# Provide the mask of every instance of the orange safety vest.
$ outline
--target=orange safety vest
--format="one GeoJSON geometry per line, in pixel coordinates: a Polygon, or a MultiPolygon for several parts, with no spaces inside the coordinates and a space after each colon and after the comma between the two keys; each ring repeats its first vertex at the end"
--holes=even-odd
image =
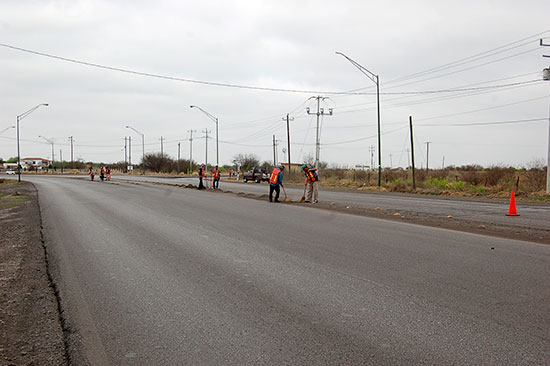
{"type": "Polygon", "coordinates": [[[220,171],[221,170],[217,169],[215,170],[214,171],[214,178],[219,178],[220,176],[220,171]]]}
{"type": "Polygon", "coordinates": [[[274,185],[278,183],[278,176],[280,172],[280,170],[276,168],[272,171],[272,172],[269,183],[274,184],[274,185]]]}
{"type": "Polygon", "coordinates": [[[315,182],[317,180],[313,171],[308,170],[306,173],[306,175],[309,183],[310,182],[315,182]]]}

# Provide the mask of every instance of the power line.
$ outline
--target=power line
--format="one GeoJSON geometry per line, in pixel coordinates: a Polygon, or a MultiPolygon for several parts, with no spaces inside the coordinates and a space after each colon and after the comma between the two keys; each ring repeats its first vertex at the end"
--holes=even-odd
{"type": "Polygon", "coordinates": [[[233,88],[253,90],[277,92],[298,93],[318,94],[339,95],[362,95],[365,93],[357,92],[325,91],[306,90],[290,89],[254,86],[205,81],[170,76],[143,72],[110,66],[73,59],[54,55],[14,46],[6,44],[0,43],[0,46],[11,49],[45,57],[73,63],[97,68],[142,76],[175,81],[213,86],[233,88]]]}

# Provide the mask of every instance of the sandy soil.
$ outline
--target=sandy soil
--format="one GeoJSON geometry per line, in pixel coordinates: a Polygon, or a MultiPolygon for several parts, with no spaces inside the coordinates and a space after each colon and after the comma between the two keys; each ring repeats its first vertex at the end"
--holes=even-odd
{"type": "Polygon", "coordinates": [[[4,184],[0,181],[0,328],[2,329],[0,341],[0,365],[68,365],[66,351],[55,291],[51,284],[47,269],[47,259],[41,236],[41,223],[35,187],[30,184],[4,184]]]}

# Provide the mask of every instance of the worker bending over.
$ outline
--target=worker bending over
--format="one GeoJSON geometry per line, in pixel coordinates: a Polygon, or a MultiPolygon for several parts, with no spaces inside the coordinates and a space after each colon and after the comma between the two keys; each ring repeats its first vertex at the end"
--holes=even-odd
{"type": "Polygon", "coordinates": [[[271,202],[273,202],[273,198],[272,198],[274,190],[276,193],[275,198],[275,202],[279,202],[280,188],[280,186],[283,186],[283,174],[284,166],[279,166],[278,168],[274,168],[271,174],[270,181],[269,180],[270,185],[269,200],[271,202]]]}
{"type": "Polygon", "coordinates": [[[306,180],[305,184],[308,186],[307,199],[305,202],[309,202],[318,203],[318,181],[317,168],[310,166],[304,165],[302,166],[302,170],[305,174],[306,180]]]}

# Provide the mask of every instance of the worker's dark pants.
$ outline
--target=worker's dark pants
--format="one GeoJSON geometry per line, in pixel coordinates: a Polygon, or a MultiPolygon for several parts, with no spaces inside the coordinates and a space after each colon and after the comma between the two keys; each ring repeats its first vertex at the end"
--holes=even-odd
{"type": "Polygon", "coordinates": [[[203,177],[199,177],[200,181],[199,179],[199,184],[198,189],[200,190],[205,189],[204,185],[203,184],[203,177]]]}
{"type": "Polygon", "coordinates": [[[220,178],[214,178],[213,183],[213,187],[214,189],[218,189],[219,188],[219,184],[220,178]]]}
{"type": "Polygon", "coordinates": [[[272,196],[274,191],[276,192],[275,199],[275,201],[278,201],[280,192],[280,187],[277,183],[277,185],[274,185],[270,184],[270,186],[269,201],[271,202],[273,201],[272,196]]]}

